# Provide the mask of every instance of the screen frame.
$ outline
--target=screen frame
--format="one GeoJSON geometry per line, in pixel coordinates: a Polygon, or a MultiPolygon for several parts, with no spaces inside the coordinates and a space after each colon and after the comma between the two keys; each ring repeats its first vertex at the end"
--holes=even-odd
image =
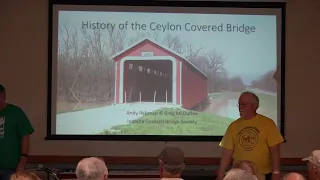
{"type": "Polygon", "coordinates": [[[248,2],[216,1],[115,1],[93,0],[49,0],[48,37],[48,68],[47,111],[47,131],[45,140],[83,140],[106,141],[183,141],[214,142],[222,141],[223,136],[186,136],[152,135],[58,135],[52,134],[51,120],[52,116],[52,64],[53,60],[52,56],[53,50],[52,51],[53,43],[53,13],[54,5],[107,5],[130,6],[158,6],[181,7],[211,7],[234,8],[262,8],[281,9],[281,58],[280,62],[281,66],[281,80],[280,87],[281,85],[280,100],[280,132],[285,139],[285,65],[286,33],[286,2],[248,2]]]}

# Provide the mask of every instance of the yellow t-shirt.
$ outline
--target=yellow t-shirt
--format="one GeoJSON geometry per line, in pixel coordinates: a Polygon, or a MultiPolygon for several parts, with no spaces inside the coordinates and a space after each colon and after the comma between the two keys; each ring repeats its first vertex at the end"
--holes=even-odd
{"type": "Polygon", "coordinates": [[[280,143],[284,142],[284,139],[281,134],[279,130],[276,126],[273,120],[269,118],[259,114],[257,114],[254,118],[249,120],[239,119],[231,123],[226,132],[220,144],[223,147],[234,151],[233,155],[234,163],[241,160],[248,160],[253,162],[256,166],[258,173],[263,175],[272,172],[272,162],[269,147],[273,146],[280,143]]]}

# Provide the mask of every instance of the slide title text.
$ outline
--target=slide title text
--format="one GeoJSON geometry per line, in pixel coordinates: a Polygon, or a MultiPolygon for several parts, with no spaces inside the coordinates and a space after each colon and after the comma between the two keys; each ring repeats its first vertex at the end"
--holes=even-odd
{"type": "Polygon", "coordinates": [[[91,21],[82,21],[82,29],[99,30],[112,30],[112,31],[117,29],[121,30],[125,30],[148,31],[150,30],[155,31],[159,31],[163,32],[174,31],[201,32],[235,32],[249,34],[256,32],[256,27],[251,25],[241,24],[233,24],[225,23],[227,24],[222,23],[218,24],[207,24],[203,25],[188,23],[182,24],[184,25],[178,24],[172,24],[168,22],[163,24],[152,22],[147,24],[143,23],[136,22],[138,21],[132,22],[127,21],[125,22],[116,24],[116,23],[105,22],[91,21]]]}

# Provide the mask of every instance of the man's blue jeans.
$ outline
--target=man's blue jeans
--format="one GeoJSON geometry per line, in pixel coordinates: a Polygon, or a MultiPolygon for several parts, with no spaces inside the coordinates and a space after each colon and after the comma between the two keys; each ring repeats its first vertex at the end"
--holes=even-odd
{"type": "Polygon", "coordinates": [[[10,176],[15,173],[16,170],[14,169],[0,169],[0,180],[10,180],[10,176]]]}

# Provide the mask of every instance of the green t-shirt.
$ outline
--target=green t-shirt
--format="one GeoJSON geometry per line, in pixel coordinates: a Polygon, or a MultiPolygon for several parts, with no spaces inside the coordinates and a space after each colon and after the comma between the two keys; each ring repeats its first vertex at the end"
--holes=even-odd
{"type": "Polygon", "coordinates": [[[21,143],[23,136],[34,133],[34,130],[29,120],[26,115],[22,109],[12,104],[7,104],[5,108],[0,112],[0,165],[0,169],[7,169],[16,168],[20,160],[21,154],[21,143]]]}

